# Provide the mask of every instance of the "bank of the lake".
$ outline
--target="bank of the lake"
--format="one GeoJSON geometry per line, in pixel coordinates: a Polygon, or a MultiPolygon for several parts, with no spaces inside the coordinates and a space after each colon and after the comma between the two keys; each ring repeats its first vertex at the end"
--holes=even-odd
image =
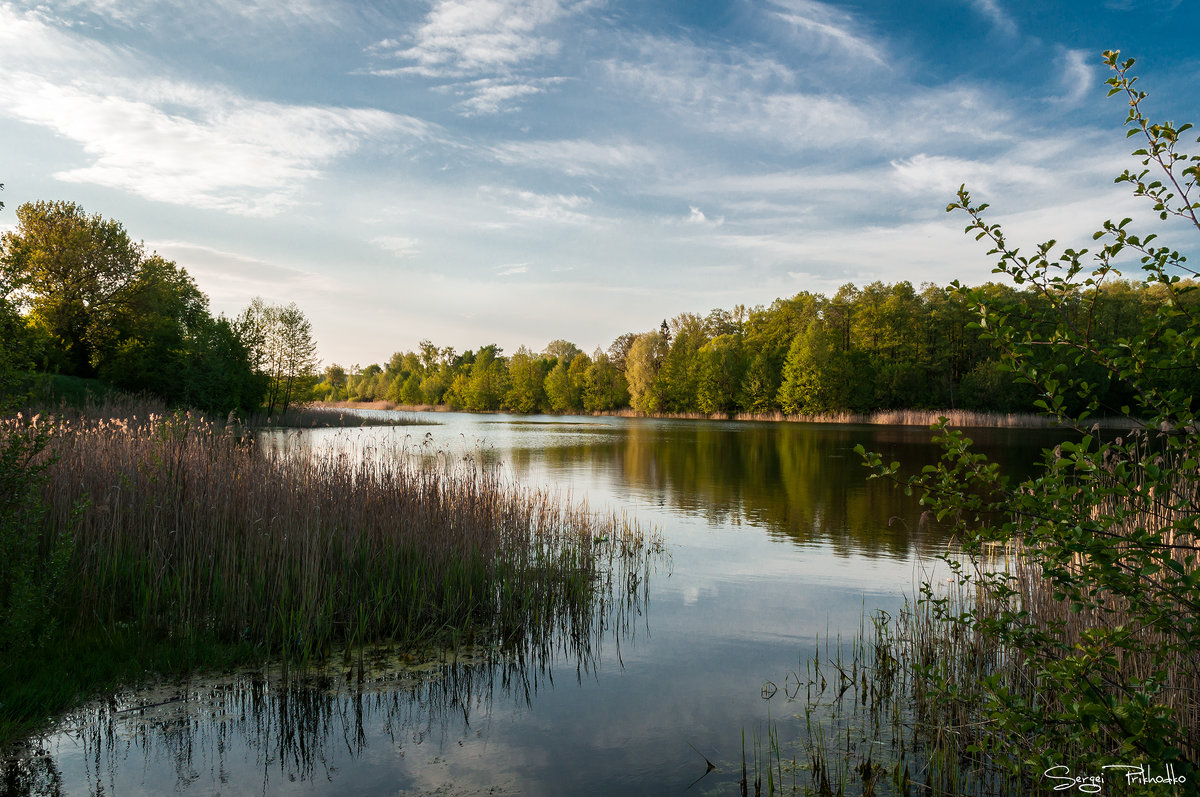
{"type": "MultiPolygon", "coordinates": [[[[945,418],[951,426],[977,428],[1055,428],[1055,422],[1044,415],[1032,413],[1002,413],[954,409],[934,410],[886,410],[868,413],[785,414],[781,412],[759,413],[642,413],[626,408],[621,410],[597,411],[581,415],[563,414],[548,417],[584,417],[652,418],[656,419],[802,423],[928,427],[945,418]]],[[[312,407],[330,409],[375,410],[384,412],[417,413],[464,412],[447,405],[403,404],[382,400],[367,401],[343,401],[313,402],[312,407]]],[[[504,411],[474,413],[482,415],[509,415],[504,411]]]]}

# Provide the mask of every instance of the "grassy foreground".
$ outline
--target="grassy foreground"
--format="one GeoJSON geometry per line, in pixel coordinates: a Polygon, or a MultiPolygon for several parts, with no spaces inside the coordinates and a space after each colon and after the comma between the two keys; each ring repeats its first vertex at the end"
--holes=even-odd
{"type": "MultiPolygon", "coordinates": [[[[741,795],[968,795],[1007,797],[1063,791],[1117,795],[1185,795],[1197,793],[1195,762],[1200,753],[1200,652],[1157,659],[1152,651],[1172,644],[1169,633],[1139,625],[1121,600],[1111,599],[1081,610],[1060,599],[1021,540],[972,556],[952,552],[945,557],[955,577],[924,582],[920,596],[894,617],[880,611],[848,638],[819,640],[815,652],[779,683],[764,684],[763,696],[773,717],[792,715],[804,720],[804,731],[795,739],[784,738],[777,719],[751,731],[741,754],[741,795]],[[1162,738],[1178,745],[1179,757],[1157,760],[1129,747],[1119,729],[1084,727],[1065,744],[1044,744],[1047,730],[1068,721],[1069,712],[1090,691],[1085,683],[1072,693],[1047,690],[1044,669],[1073,656],[1103,657],[1104,669],[1094,699],[1116,701],[1134,685],[1170,721],[1173,731],[1162,738]],[[1028,633],[1052,639],[1056,654],[1049,665],[999,643],[987,631],[991,623],[1004,622],[1018,610],[1028,633]],[[1140,652],[1118,656],[1089,644],[1097,629],[1128,628],[1147,642],[1140,652]],[[1029,707],[1026,724],[1016,726],[1002,721],[1007,702],[1029,707]],[[991,588],[998,577],[1012,592],[991,588]]],[[[1179,560],[1195,574],[1197,565],[1180,554],[1179,560]]],[[[1130,528],[1148,518],[1131,519],[1130,528]]]]}
{"type": "MultiPolygon", "coordinates": [[[[153,406],[126,403],[68,417],[5,420],[2,431],[7,440],[44,436],[39,504],[22,528],[36,539],[32,581],[59,579],[51,603],[23,645],[12,641],[0,653],[0,737],[8,740],[86,695],[150,671],[175,671],[277,657],[299,665],[367,645],[410,646],[436,640],[485,642],[502,650],[522,651],[554,640],[586,649],[602,630],[607,611],[643,588],[653,539],[620,517],[600,517],[545,492],[520,488],[463,463],[431,469],[397,456],[354,461],[339,453],[314,451],[286,454],[262,450],[252,438],[193,413],[165,414],[153,406]]],[[[11,599],[5,607],[18,626],[34,607],[11,599]]]]}

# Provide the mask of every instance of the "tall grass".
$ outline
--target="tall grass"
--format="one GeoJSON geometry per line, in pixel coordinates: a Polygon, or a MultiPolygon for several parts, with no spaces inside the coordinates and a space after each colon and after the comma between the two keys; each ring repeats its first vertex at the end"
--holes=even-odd
{"type": "Polygon", "coordinates": [[[248,428],[335,428],[381,426],[429,425],[430,421],[420,421],[410,416],[389,416],[378,414],[364,414],[334,407],[319,406],[293,406],[286,411],[268,415],[262,412],[253,414],[240,422],[248,428]]]}
{"type": "MultiPolygon", "coordinates": [[[[1042,416],[1031,413],[1008,413],[951,409],[933,410],[906,409],[902,410],[881,410],[868,413],[840,412],[805,414],[788,414],[778,411],[759,413],[738,412],[734,413],[705,413],[695,412],[673,413],[655,413],[649,417],[694,420],[728,420],[806,423],[920,426],[927,427],[946,416],[955,427],[1044,428],[1052,426],[1053,422],[1042,416]]],[[[642,413],[628,409],[592,413],[598,415],[610,415],[618,417],[646,417],[642,413]]]]}
{"type": "MultiPolygon", "coordinates": [[[[1110,597],[1096,605],[1073,605],[1056,592],[1023,542],[1014,540],[971,556],[950,550],[945,558],[960,565],[958,577],[925,580],[917,600],[908,602],[896,617],[880,612],[852,638],[821,641],[802,669],[787,674],[781,685],[766,684],[763,696],[796,708],[804,726],[790,745],[780,745],[778,723],[768,719],[766,746],[756,730],[748,764],[743,752],[743,772],[760,773],[759,780],[742,779],[741,794],[806,794],[1018,795],[1049,792],[1064,783],[1020,765],[1044,752],[1079,776],[1104,775],[1103,762],[1148,766],[1151,775],[1167,775],[1163,762],[1139,760],[1121,752],[1121,741],[1100,730],[1075,736],[1071,745],[1049,751],[1035,749],[1038,727],[1014,728],[997,721],[1004,702],[1029,706],[1035,719],[1052,725],[1081,694],[1047,691],[1039,674],[1046,661],[1033,661],[1016,648],[1000,644],[988,628],[1020,612],[1029,635],[1044,635],[1062,656],[1087,654],[1094,630],[1126,627],[1141,643],[1119,651],[1101,651],[1108,664],[1098,681],[1114,701],[1139,684],[1162,684],[1147,696],[1178,722],[1185,755],[1194,761],[1200,750],[1200,651],[1162,658],[1154,650],[1174,644],[1170,629],[1140,625],[1123,602],[1110,597]],[[1012,590],[995,590],[996,577],[1012,590]],[[769,771],[789,776],[761,780],[769,771]]],[[[1139,529],[1167,529],[1175,525],[1199,496],[1161,493],[1111,529],[1118,537],[1139,529]]],[[[1195,794],[1195,783],[1127,784],[1122,770],[1106,772],[1104,794],[1195,794]]],[[[1166,537],[1178,546],[1176,560],[1192,574],[1198,570],[1188,551],[1194,535],[1180,532],[1166,537]]]]}
{"type": "Polygon", "coordinates": [[[130,404],[34,422],[48,427],[48,527],[73,529],[72,585],[65,621],[81,629],[132,623],[147,633],[174,638],[202,637],[233,643],[249,641],[268,653],[303,661],[368,643],[411,643],[436,637],[482,640],[515,649],[553,639],[584,646],[602,629],[607,610],[644,588],[651,538],[622,518],[598,516],[546,492],[519,487],[478,469],[425,468],[411,459],[374,457],[358,460],[333,452],[282,453],[261,448],[253,439],[194,413],[165,414],[151,406],[130,404]]]}

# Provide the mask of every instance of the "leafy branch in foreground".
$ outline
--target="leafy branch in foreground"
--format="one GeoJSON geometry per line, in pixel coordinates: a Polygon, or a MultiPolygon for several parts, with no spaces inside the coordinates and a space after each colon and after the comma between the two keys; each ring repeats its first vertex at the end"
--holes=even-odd
{"type": "MultiPolygon", "coordinates": [[[[1169,771],[1194,784],[1200,752],[1200,576],[1196,563],[1200,525],[1200,437],[1195,405],[1200,391],[1200,326],[1194,322],[1200,299],[1185,254],[1159,243],[1155,234],[1136,234],[1131,219],[1105,222],[1093,238],[1103,244],[1095,253],[1067,248],[1055,255],[1056,241],[1047,241],[1028,254],[1013,246],[963,187],[948,209],[968,214],[967,232],[988,243],[998,272],[1036,292],[1043,300],[1036,313],[1016,305],[997,305],[980,291],[959,289],[972,300],[981,332],[1003,352],[1005,366],[1037,391],[1039,408],[1065,427],[1062,443],[1045,451],[1040,476],[1012,485],[963,434],[943,422],[935,428],[943,457],[906,483],[939,518],[955,523],[966,558],[946,557],[971,600],[955,605],[922,588],[948,639],[963,635],[984,640],[1001,653],[987,676],[970,683],[952,683],[930,670],[928,685],[939,699],[969,706],[976,721],[961,728],[966,752],[991,758],[994,765],[1036,780],[1054,765],[1096,773],[1103,765],[1147,763],[1157,775],[1169,771]],[[1104,335],[1095,306],[1107,282],[1115,281],[1132,251],[1141,267],[1141,289],[1160,297],[1132,335],[1104,335]],[[985,554],[1000,541],[1018,552],[1017,561],[998,567],[985,554]],[[1120,399],[1102,406],[1099,394],[1120,399]]],[[[1141,106],[1146,97],[1117,51],[1104,53],[1112,94],[1129,98],[1128,133],[1146,140],[1135,153],[1144,168],[1117,177],[1151,202],[1160,219],[1182,219],[1200,233],[1196,192],[1200,155],[1183,151],[1181,137],[1191,126],[1150,122],[1141,106]]],[[[863,452],[877,476],[896,478],[898,466],[863,452]]]]}

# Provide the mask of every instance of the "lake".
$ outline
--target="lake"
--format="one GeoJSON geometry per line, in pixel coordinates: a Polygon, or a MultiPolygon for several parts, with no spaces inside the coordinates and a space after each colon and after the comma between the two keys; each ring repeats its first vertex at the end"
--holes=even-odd
{"type": "MultiPolygon", "coordinates": [[[[799,681],[814,650],[831,638],[853,638],[875,610],[896,611],[949,539],[914,501],[888,484],[869,480],[854,447],[858,443],[914,469],[938,456],[925,428],[901,427],[433,413],[410,415],[419,425],[274,432],[263,442],[277,448],[337,446],[357,456],[423,456],[444,463],[468,459],[525,484],[551,487],[598,510],[625,512],[662,535],[666,551],[653,564],[636,603],[625,608],[585,652],[565,645],[524,661],[499,661],[469,650],[442,661],[390,658],[371,663],[361,685],[332,673],[296,681],[265,671],[195,680],[99,700],[61,719],[25,764],[26,784],[8,783],[9,793],[90,794],[572,795],[737,794],[744,743],[773,726],[784,745],[804,734],[803,701],[789,703],[787,684],[799,681]]],[[[976,429],[968,433],[1009,472],[1024,474],[1054,433],[1032,430],[976,429]]]]}

